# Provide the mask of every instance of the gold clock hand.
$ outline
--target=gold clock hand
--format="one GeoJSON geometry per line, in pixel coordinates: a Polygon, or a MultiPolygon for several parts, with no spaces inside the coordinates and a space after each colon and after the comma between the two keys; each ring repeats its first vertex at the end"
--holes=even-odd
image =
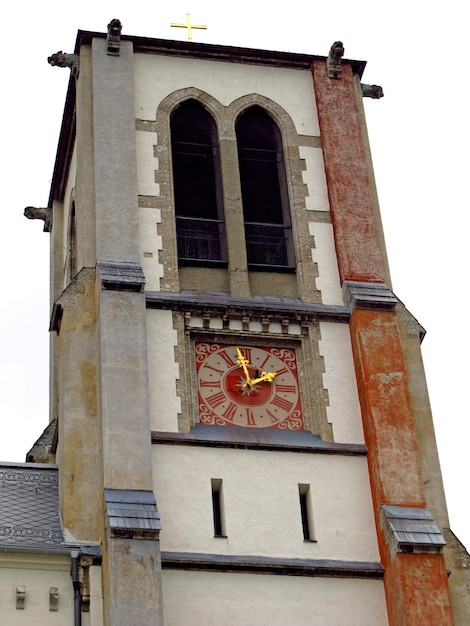
{"type": "Polygon", "coordinates": [[[238,357],[237,362],[238,366],[243,368],[244,374],[245,374],[246,382],[244,385],[245,387],[247,384],[251,386],[253,384],[250,377],[247,366],[249,362],[243,355],[240,349],[236,347],[238,357]]]}
{"type": "Polygon", "coordinates": [[[252,385],[256,384],[260,382],[268,382],[273,383],[274,379],[277,374],[276,372],[262,372],[260,376],[254,379],[251,379],[250,385],[252,385]]]}

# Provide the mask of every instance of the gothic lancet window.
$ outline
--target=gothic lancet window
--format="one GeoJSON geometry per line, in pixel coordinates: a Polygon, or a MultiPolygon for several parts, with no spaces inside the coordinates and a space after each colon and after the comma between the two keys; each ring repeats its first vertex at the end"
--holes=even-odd
{"type": "Polygon", "coordinates": [[[227,255],[222,200],[222,190],[218,138],[215,121],[203,106],[194,100],[186,100],[173,111],[170,121],[177,241],[179,264],[215,264],[226,263],[227,255]]]}
{"type": "Polygon", "coordinates": [[[285,168],[281,136],[278,126],[265,110],[255,104],[239,116],[236,125],[240,174],[248,264],[253,269],[286,270],[295,268],[285,168]]]}

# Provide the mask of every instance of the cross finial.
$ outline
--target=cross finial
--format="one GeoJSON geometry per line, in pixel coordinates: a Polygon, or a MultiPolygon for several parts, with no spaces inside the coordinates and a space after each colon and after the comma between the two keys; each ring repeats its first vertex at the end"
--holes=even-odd
{"type": "Polygon", "coordinates": [[[188,40],[192,42],[192,29],[207,29],[207,25],[197,25],[191,24],[190,14],[188,12],[186,15],[186,23],[182,24],[178,23],[171,23],[171,27],[175,27],[186,28],[187,30],[188,40]]]}

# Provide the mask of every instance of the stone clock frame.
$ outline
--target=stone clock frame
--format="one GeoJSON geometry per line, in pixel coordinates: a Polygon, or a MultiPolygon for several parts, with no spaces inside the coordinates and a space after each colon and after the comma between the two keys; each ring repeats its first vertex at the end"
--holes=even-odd
{"type": "Polygon", "coordinates": [[[328,392],[323,385],[324,359],[319,353],[320,326],[318,319],[301,320],[302,316],[296,315],[295,321],[280,317],[276,312],[265,313],[242,310],[232,310],[232,316],[219,316],[218,306],[211,313],[208,306],[205,311],[197,311],[186,306],[194,311],[173,311],[174,328],[177,332],[177,345],[175,349],[175,355],[179,368],[180,376],[177,382],[177,393],[181,401],[181,412],[178,416],[179,432],[189,432],[199,421],[197,379],[195,353],[195,342],[201,342],[227,344],[235,346],[242,345],[265,348],[279,347],[295,349],[299,374],[300,392],[304,425],[304,429],[321,437],[326,441],[333,441],[332,425],[327,421],[328,392]]]}

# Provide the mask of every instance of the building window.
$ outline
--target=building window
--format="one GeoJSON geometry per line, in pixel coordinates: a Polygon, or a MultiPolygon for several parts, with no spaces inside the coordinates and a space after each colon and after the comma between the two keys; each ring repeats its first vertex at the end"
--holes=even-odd
{"type": "Polygon", "coordinates": [[[312,505],[310,490],[310,486],[307,484],[298,484],[299,492],[299,498],[302,527],[304,541],[315,542],[312,505]]]}
{"type": "Polygon", "coordinates": [[[77,271],[76,262],[76,225],[75,206],[75,202],[73,199],[70,206],[70,210],[68,222],[67,248],[66,271],[67,284],[73,279],[77,271]]]}
{"type": "Polygon", "coordinates": [[[216,122],[203,106],[194,100],[186,100],[173,111],[170,121],[177,242],[179,264],[225,264],[227,260],[227,253],[223,212],[221,173],[216,122]]]}
{"type": "Polygon", "coordinates": [[[248,263],[249,269],[266,270],[287,270],[295,268],[289,205],[281,134],[277,125],[265,110],[256,104],[240,115],[236,123],[236,127],[241,187],[248,263]]]}
{"type": "Polygon", "coordinates": [[[221,479],[211,479],[213,514],[214,537],[219,537],[226,538],[225,519],[223,502],[222,481],[221,479]]]}

